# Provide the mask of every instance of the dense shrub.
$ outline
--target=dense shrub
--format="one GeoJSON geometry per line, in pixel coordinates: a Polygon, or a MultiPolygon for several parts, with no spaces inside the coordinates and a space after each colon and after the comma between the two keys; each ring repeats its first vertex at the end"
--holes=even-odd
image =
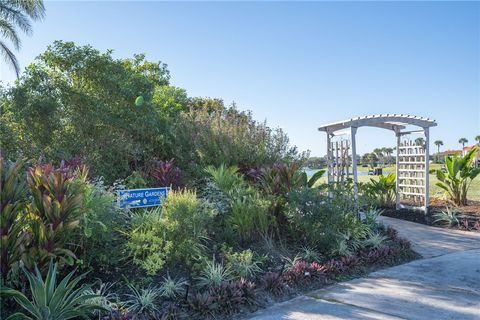
{"type": "Polygon", "coordinates": [[[152,156],[165,154],[164,132],[159,129],[165,127],[166,118],[152,102],[155,86],[168,85],[169,75],[164,64],[148,62],[143,55],[137,55],[132,59],[118,60],[113,58],[111,51],[101,53],[90,46],[77,46],[71,42],[56,41],[28,67],[18,83],[9,92],[2,119],[9,132],[14,136],[16,143],[2,146],[12,156],[20,155],[35,159],[41,154],[54,161],[80,156],[90,167],[93,175],[104,176],[109,183],[118,178],[127,176],[131,169],[139,168],[152,156]],[[142,106],[135,106],[134,100],[141,95],[145,98],[142,106]]]}
{"type": "Polygon", "coordinates": [[[118,266],[124,258],[124,252],[117,249],[123,246],[125,240],[119,231],[125,229],[128,222],[126,214],[124,211],[118,208],[115,195],[105,187],[103,180],[88,181],[83,192],[83,205],[85,212],[82,216],[80,226],[80,233],[75,236],[79,238],[75,241],[79,246],[76,252],[84,267],[93,267],[98,271],[104,271],[114,266],[118,266]]]}
{"type": "Polygon", "coordinates": [[[237,168],[233,166],[229,167],[222,165],[217,168],[210,166],[206,170],[211,176],[218,188],[227,196],[229,204],[229,209],[225,215],[223,223],[226,229],[224,232],[232,232],[242,243],[257,239],[268,232],[274,224],[274,220],[269,211],[271,205],[270,201],[266,199],[253,187],[248,184],[237,172],[237,168]]]}
{"type": "Polygon", "coordinates": [[[322,194],[319,189],[313,189],[303,188],[290,192],[287,215],[290,224],[292,236],[303,245],[313,246],[321,252],[327,254],[337,251],[338,254],[347,253],[348,245],[347,241],[352,240],[361,240],[368,236],[370,231],[368,225],[364,224],[353,214],[349,205],[342,202],[349,202],[341,196],[336,195],[332,198],[322,194]],[[339,252],[338,245],[342,248],[339,252]]]}
{"type": "Polygon", "coordinates": [[[298,157],[297,150],[289,145],[288,138],[281,129],[271,129],[264,123],[254,121],[250,112],[242,112],[237,110],[235,104],[228,108],[224,106],[223,101],[216,99],[193,99],[189,105],[189,111],[181,114],[175,125],[175,134],[172,138],[172,148],[178,162],[193,175],[201,175],[204,167],[211,165],[217,167],[223,164],[229,166],[242,164],[255,165],[265,165],[284,160],[298,157]]]}
{"type": "Polygon", "coordinates": [[[127,248],[135,263],[142,267],[148,273],[153,275],[167,263],[183,263],[187,266],[190,266],[204,255],[205,245],[208,235],[208,230],[213,220],[213,213],[202,201],[198,200],[195,193],[187,190],[181,191],[170,191],[163,207],[150,210],[144,210],[134,215],[132,222],[132,227],[128,234],[127,248]]]}

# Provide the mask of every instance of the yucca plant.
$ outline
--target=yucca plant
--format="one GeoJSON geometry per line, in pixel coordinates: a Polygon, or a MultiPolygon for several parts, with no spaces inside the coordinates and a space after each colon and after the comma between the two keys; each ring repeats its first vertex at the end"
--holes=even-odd
{"type": "Polygon", "coordinates": [[[64,320],[78,318],[87,318],[93,314],[96,310],[105,310],[104,308],[88,301],[100,297],[95,294],[88,294],[89,285],[79,287],[78,285],[84,278],[86,273],[72,279],[74,272],[69,273],[57,286],[57,263],[50,262],[47,274],[44,281],[38,268],[35,268],[35,273],[23,270],[29,282],[32,299],[30,300],[22,293],[16,290],[8,288],[1,288],[0,293],[0,297],[5,298],[13,298],[20,307],[24,309],[27,313],[18,312],[9,316],[6,320],[15,319],[54,320],[64,320]]]}
{"type": "Polygon", "coordinates": [[[458,205],[467,205],[467,194],[472,182],[480,173],[480,168],[474,168],[473,165],[478,148],[476,147],[468,151],[463,157],[459,157],[456,153],[453,157],[449,156],[445,156],[445,168],[442,169],[432,170],[431,173],[435,173],[438,180],[440,180],[435,184],[444,190],[453,204],[458,205]]]}
{"type": "Polygon", "coordinates": [[[25,185],[24,180],[21,176],[21,171],[24,165],[20,162],[14,163],[6,163],[3,157],[0,157],[0,272],[3,280],[6,280],[12,264],[20,259],[21,253],[21,248],[24,238],[24,233],[22,232],[26,225],[25,220],[25,185]]]}
{"type": "Polygon", "coordinates": [[[85,212],[83,205],[83,195],[87,174],[86,168],[82,167],[76,170],[65,170],[61,167],[56,169],[52,164],[38,164],[28,170],[27,181],[33,200],[27,207],[31,236],[31,246],[24,262],[31,270],[36,262],[41,266],[44,261],[53,257],[59,257],[68,262],[75,258],[74,253],[65,247],[70,231],[78,227],[81,217],[85,212]]]}

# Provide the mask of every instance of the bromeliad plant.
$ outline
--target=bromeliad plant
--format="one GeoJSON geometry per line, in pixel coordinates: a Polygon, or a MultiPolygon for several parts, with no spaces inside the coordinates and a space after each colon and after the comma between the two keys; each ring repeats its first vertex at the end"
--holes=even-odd
{"type": "Polygon", "coordinates": [[[21,319],[44,320],[63,320],[77,318],[87,318],[96,311],[107,311],[102,307],[91,302],[101,296],[94,294],[89,294],[91,288],[89,285],[78,287],[79,282],[86,276],[84,274],[72,279],[74,272],[69,273],[57,286],[57,265],[51,262],[45,280],[43,280],[41,273],[37,267],[34,274],[24,270],[24,272],[30,285],[32,299],[30,300],[22,293],[16,290],[8,288],[1,288],[0,293],[0,298],[13,298],[20,307],[24,309],[27,313],[18,312],[9,316],[6,320],[21,319]]]}
{"type": "Polygon", "coordinates": [[[474,168],[473,165],[478,148],[476,147],[468,151],[463,157],[459,157],[456,153],[453,157],[447,156],[445,158],[445,171],[442,169],[432,170],[431,173],[435,173],[437,178],[440,181],[435,184],[444,190],[448,196],[449,200],[456,205],[467,205],[467,196],[468,190],[472,182],[480,173],[480,168],[474,168]]]}

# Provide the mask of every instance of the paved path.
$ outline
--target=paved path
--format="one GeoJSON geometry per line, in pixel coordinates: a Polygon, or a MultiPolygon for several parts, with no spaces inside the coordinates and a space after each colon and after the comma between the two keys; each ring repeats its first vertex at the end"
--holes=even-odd
{"type": "Polygon", "coordinates": [[[408,239],[412,242],[412,246],[415,251],[422,255],[423,258],[429,258],[455,252],[480,248],[480,233],[425,226],[421,224],[393,218],[380,216],[379,220],[386,225],[390,225],[396,229],[401,237],[408,239]]]}
{"type": "Polygon", "coordinates": [[[382,217],[382,221],[395,227],[401,236],[409,238],[415,248],[424,258],[413,262],[371,273],[367,277],[337,284],[273,306],[255,313],[251,318],[257,320],[292,319],[332,320],[343,319],[449,319],[480,320],[480,234],[435,228],[390,218],[382,217]]]}

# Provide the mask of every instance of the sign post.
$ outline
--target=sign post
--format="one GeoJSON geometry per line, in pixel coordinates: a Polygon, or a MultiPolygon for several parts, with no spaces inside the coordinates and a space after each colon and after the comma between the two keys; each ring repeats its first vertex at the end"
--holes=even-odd
{"type": "Polygon", "coordinates": [[[161,205],[162,201],[167,195],[170,189],[171,188],[165,187],[160,188],[148,188],[140,189],[120,190],[117,192],[118,206],[121,208],[136,208],[157,206],[161,205]]]}

